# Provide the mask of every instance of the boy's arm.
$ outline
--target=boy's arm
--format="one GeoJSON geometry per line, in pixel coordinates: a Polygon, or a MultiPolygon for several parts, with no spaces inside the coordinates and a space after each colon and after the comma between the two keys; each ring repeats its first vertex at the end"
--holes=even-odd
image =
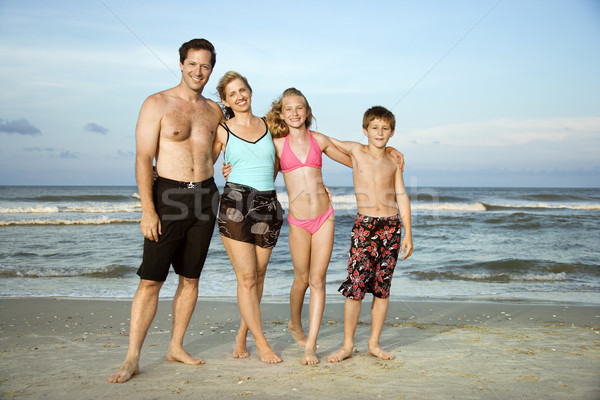
{"type": "Polygon", "coordinates": [[[411,223],[411,216],[410,203],[408,195],[406,192],[402,171],[399,165],[397,165],[394,180],[394,184],[396,196],[396,201],[404,230],[404,236],[402,242],[400,251],[403,255],[401,259],[407,259],[412,253],[413,249],[413,245],[411,223]]]}

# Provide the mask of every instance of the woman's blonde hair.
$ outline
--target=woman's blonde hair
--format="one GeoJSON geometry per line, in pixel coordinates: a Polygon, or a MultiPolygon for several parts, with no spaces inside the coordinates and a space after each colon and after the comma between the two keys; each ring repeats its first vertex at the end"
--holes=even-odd
{"type": "Polygon", "coordinates": [[[280,97],[280,98],[272,103],[271,109],[266,116],[266,122],[273,137],[283,137],[289,135],[289,128],[285,122],[281,117],[281,114],[284,101],[291,96],[301,96],[305,102],[307,114],[305,122],[306,129],[311,126],[313,116],[311,108],[305,96],[300,91],[295,88],[287,88],[280,97]]]}
{"type": "MultiPolygon", "coordinates": [[[[243,76],[239,73],[235,71],[227,71],[219,81],[217,85],[217,90],[221,101],[226,99],[226,93],[225,89],[228,84],[237,79],[241,80],[246,86],[252,95],[252,89],[249,84],[247,78],[243,76]]],[[[220,104],[225,116],[226,120],[233,118],[234,114],[233,110],[229,107],[227,107],[221,102],[220,104]]]]}

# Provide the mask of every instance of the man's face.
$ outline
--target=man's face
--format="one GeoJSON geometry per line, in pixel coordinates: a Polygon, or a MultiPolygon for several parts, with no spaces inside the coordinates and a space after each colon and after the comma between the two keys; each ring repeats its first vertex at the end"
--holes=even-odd
{"type": "Polygon", "coordinates": [[[182,71],[182,80],[187,87],[196,92],[202,92],[203,88],[207,83],[212,72],[211,59],[211,55],[210,51],[203,49],[190,49],[183,64],[180,63],[180,68],[182,71]]]}

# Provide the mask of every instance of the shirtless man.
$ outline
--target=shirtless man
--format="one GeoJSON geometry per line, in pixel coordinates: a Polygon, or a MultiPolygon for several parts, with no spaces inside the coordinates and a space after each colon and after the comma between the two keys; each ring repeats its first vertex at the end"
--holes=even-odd
{"type": "Polygon", "coordinates": [[[171,264],[179,277],[179,283],[173,302],[173,318],[172,335],[166,360],[196,365],[205,363],[202,359],[193,357],[183,347],[183,339],[197,300],[199,279],[213,231],[219,196],[213,177],[212,146],[218,124],[223,118],[220,107],[214,102],[203,97],[202,92],[214,67],[216,56],[213,45],[205,39],[193,39],[180,47],[181,82],[175,87],[149,96],[142,105],[136,128],[136,178],[142,206],[141,231],[145,238],[143,260],[138,272],[140,282],[132,303],[128,352],[120,369],[107,378],[109,382],[124,383],[140,371],[139,362],[141,349],[149,327],[156,313],[160,289],[166,278],[171,264]],[[155,158],[158,177],[153,185],[153,162],[155,158]]]}

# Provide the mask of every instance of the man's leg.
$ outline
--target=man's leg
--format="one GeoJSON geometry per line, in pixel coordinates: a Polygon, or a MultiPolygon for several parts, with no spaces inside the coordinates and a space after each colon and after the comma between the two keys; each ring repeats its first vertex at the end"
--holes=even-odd
{"type": "Polygon", "coordinates": [[[125,360],[118,371],[108,377],[108,381],[114,383],[122,383],[127,381],[134,375],[138,374],[140,370],[139,363],[141,349],[149,327],[156,313],[158,302],[159,292],[163,282],[152,281],[142,279],[137,289],[132,303],[131,314],[128,351],[125,360]]]}
{"type": "Polygon", "coordinates": [[[184,336],[188,326],[196,304],[198,295],[198,285],[199,279],[192,279],[179,276],[179,284],[173,302],[173,320],[172,335],[167,357],[167,361],[176,361],[193,365],[203,364],[205,362],[200,358],[193,358],[183,347],[184,336]]]}

